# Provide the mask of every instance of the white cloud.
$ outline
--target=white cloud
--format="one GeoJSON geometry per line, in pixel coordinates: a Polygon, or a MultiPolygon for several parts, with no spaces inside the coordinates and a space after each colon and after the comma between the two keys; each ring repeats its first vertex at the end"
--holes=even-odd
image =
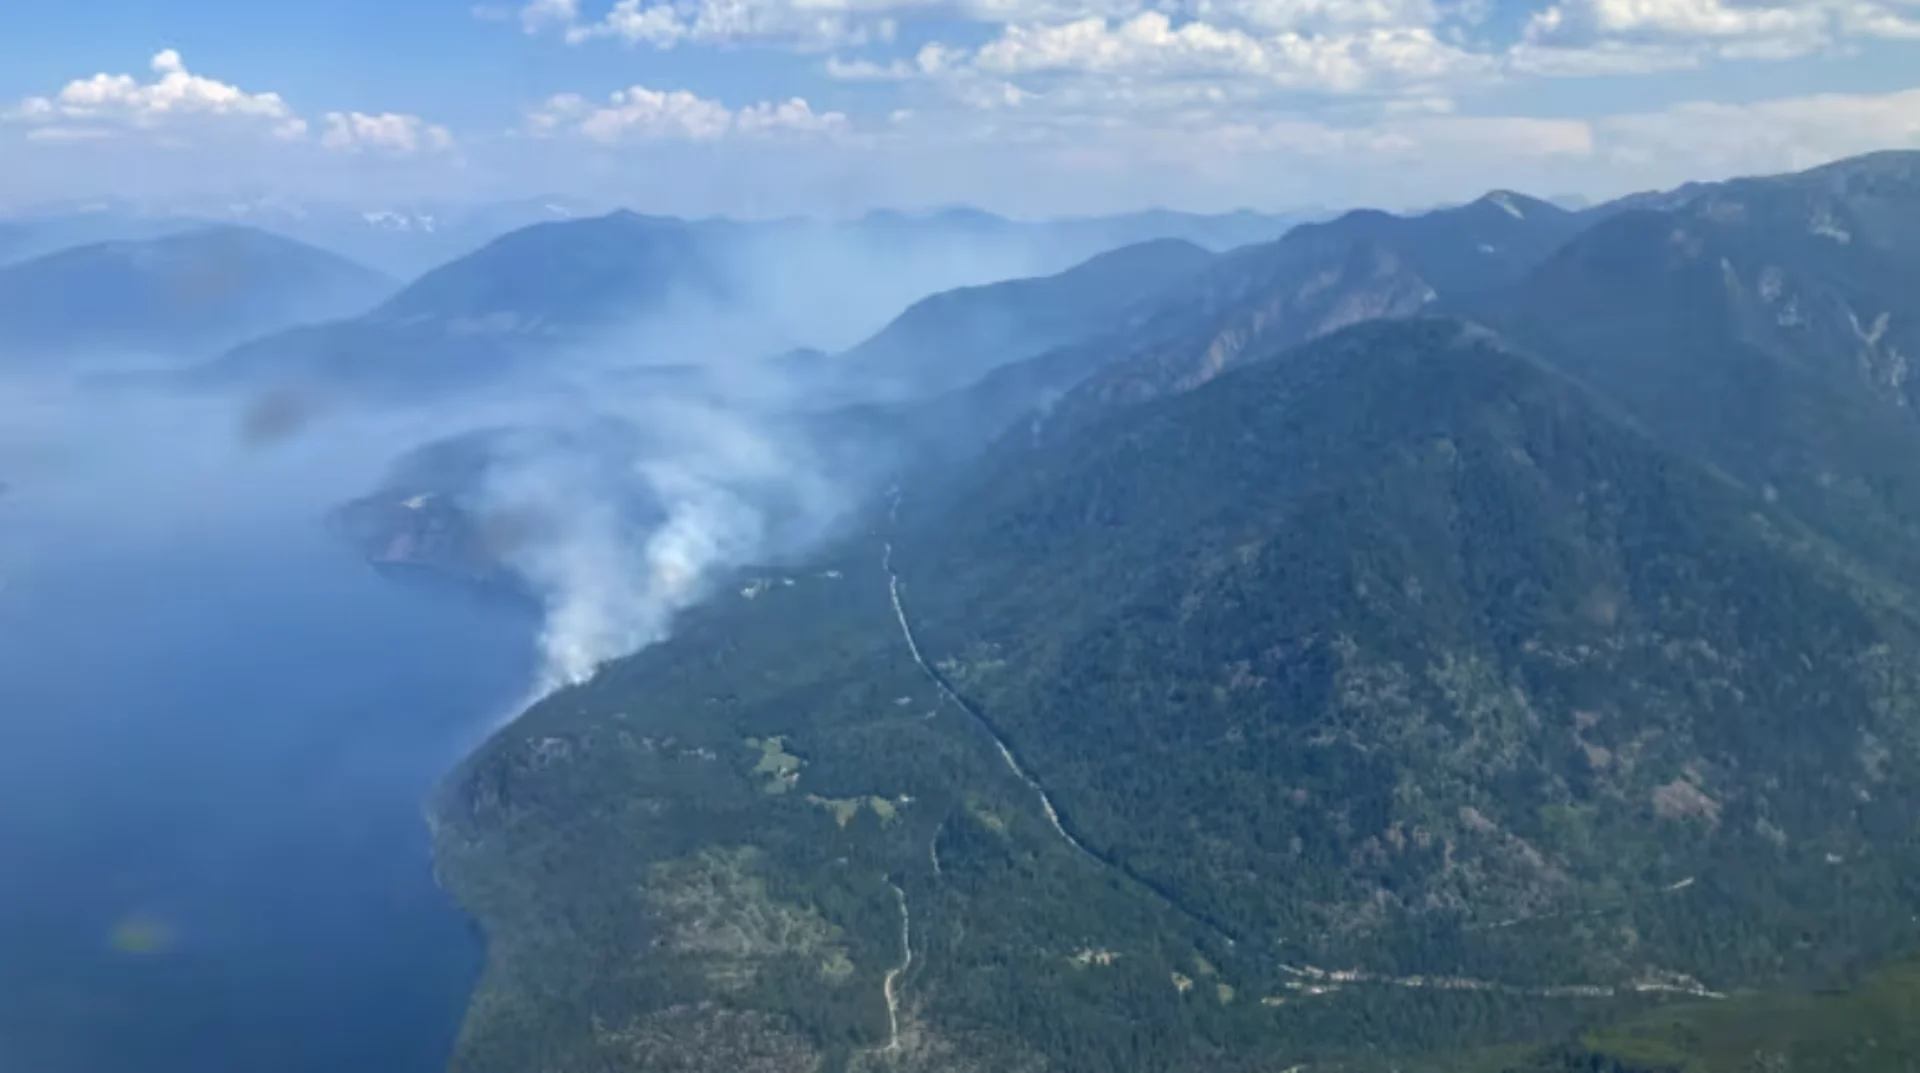
{"type": "Polygon", "coordinates": [[[845,81],[899,81],[919,77],[923,72],[916,66],[903,59],[896,59],[882,65],[866,59],[843,60],[836,56],[831,56],[826,60],[825,71],[830,78],[845,81]]]}
{"type": "Polygon", "coordinates": [[[1654,111],[1605,117],[1594,121],[1602,154],[1621,168],[1645,169],[1657,182],[1675,181],[1697,174],[1718,175],[1799,169],[1840,157],[1888,148],[1920,148],[1920,88],[1880,95],[1821,94],[1734,105],[1711,102],[1682,103],[1654,111]]]}
{"type": "Polygon", "coordinates": [[[1430,0],[1194,0],[1185,12],[1204,20],[1271,32],[1297,32],[1328,33],[1368,28],[1430,26],[1439,20],[1439,12],[1430,0]]]}
{"type": "Polygon", "coordinates": [[[1698,50],[1670,44],[1595,41],[1573,46],[1561,46],[1522,40],[1509,48],[1503,59],[1509,73],[1522,76],[1577,77],[1645,75],[1700,66],[1704,59],[1698,50]]]}
{"type": "Polygon", "coordinates": [[[667,49],[682,43],[776,42],[810,50],[892,40],[899,17],[932,11],[990,25],[1048,26],[1087,20],[1127,20],[1151,11],[1264,34],[1284,32],[1322,33],[1386,27],[1426,27],[1441,17],[1434,0],[617,0],[597,19],[583,17],[579,0],[530,0],[519,10],[519,21],[527,33],[556,32],[571,44],[606,38],[667,49]]]}
{"type": "Polygon", "coordinates": [[[665,49],[687,42],[704,43],[773,42],[805,49],[818,49],[892,39],[896,25],[889,12],[931,3],[935,0],[618,0],[599,19],[584,20],[578,0],[530,0],[518,13],[523,30],[532,35],[554,30],[571,45],[605,38],[665,49]]]}
{"type": "Polygon", "coordinates": [[[1920,20],[1901,10],[1910,0],[1599,0],[1563,0],[1533,14],[1523,30],[1523,43],[1542,49],[1581,51],[1600,46],[1640,45],[1668,49],[1692,48],[1694,54],[1730,59],[1784,59],[1824,50],[1843,40],[1863,38],[1920,39],[1920,20]]]}
{"type": "Polygon", "coordinates": [[[442,151],[452,148],[455,139],[445,127],[431,124],[416,116],[392,113],[373,114],[332,112],[325,116],[325,128],[320,140],[327,148],[346,151],[379,150],[403,155],[426,151],[442,151]]]}
{"type": "MultiPolygon", "coordinates": [[[[551,27],[570,27],[579,21],[579,0],[530,0],[519,10],[519,18],[523,28],[530,34],[551,27]]],[[[489,9],[479,17],[491,19],[495,17],[493,9],[489,9]]]]}
{"type": "Polygon", "coordinates": [[[1422,28],[1381,29],[1311,36],[1291,32],[1262,36],[1194,21],[1177,26],[1164,14],[1149,11],[1116,25],[1098,18],[1051,26],[1011,26],[975,54],[975,68],[1006,77],[1047,71],[1140,78],[1186,78],[1206,76],[1254,79],[1282,88],[1334,93],[1353,93],[1419,82],[1483,75],[1493,69],[1488,59],[1449,45],[1422,28]]]}
{"type": "MultiPolygon", "coordinates": [[[[270,145],[311,144],[309,121],[296,113],[278,93],[249,91],[191,72],[178,51],[165,50],[152,57],[150,81],[128,74],[99,74],[70,82],[54,95],[29,97],[0,115],[0,119],[27,126],[27,139],[40,143],[101,141],[132,138],[130,144],[186,145],[214,142],[255,141],[270,145]]],[[[372,151],[400,155],[448,150],[455,144],[451,132],[416,116],[394,113],[328,112],[321,117],[318,144],[329,149],[351,152],[372,151]]]]}
{"type": "Polygon", "coordinates": [[[693,33],[693,21],[685,18],[671,4],[655,4],[643,9],[637,0],[621,0],[598,24],[582,25],[574,18],[564,29],[569,43],[577,43],[596,37],[615,37],[630,43],[645,43],[664,48],[672,46],[693,33]]]}
{"type": "Polygon", "coordinates": [[[735,115],[734,126],[739,133],[747,136],[785,134],[835,135],[846,133],[849,128],[847,117],[838,112],[815,113],[804,98],[795,97],[777,104],[765,102],[744,107],[735,115]]]}
{"type": "Polygon", "coordinates": [[[155,55],[150,64],[154,79],[144,82],[130,74],[99,74],[70,82],[53,97],[29,97],[5,115],[10,119],[62,131],[67,138],[101,137],[124,131],[176,131],[188,124],[214,124],[285,140],[305,138],[307,126],[275,92],[252,92],[189,72],[179,52],[167,49],[155,55]]]}
{"type": "Polygon", "coordinates": [[[1553,6],[1535,15],[1528,25],[1527,36],[1535,39],[1557,36],[1644,36],[1652,38],[1732,38],[1816,34],[1825,26],[1824,11],[1811,4],[1757,5],[1732,5],[1719,0],[1577,0],[1569,4],[1553,6]]]}
{"type": "Polygon", "coordinates": [[[652,140],[716,141],[731,136],[762,138],[782,136],[838,136],[850,130],[846,115],[835,112],[817,113],[799,96],[783,102],[762,102],[731,110],[721,103],[683,90],[663,91],[637,86],[613,93],[605,105],[597,105],[574,93],[555,96],[528,114],[528,128],[535,134],[573,134],[605,145],[652,140]]]}

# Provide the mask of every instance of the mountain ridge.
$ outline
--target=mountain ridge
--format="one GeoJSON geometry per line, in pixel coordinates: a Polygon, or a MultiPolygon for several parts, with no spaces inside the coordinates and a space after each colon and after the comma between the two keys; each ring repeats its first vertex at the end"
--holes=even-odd
{"type": "Polygon", "coordinates": [[[73,247],[0,268],[0,338],[17,352],[39,353],[50,358],[74,352],[142,351],[189,359],[260,333],[304,321],[329,319],[367,309],[395,287],[391,279],[318,248],[253,228],[222,225],[193,228],[151,239],[109,241],[73,247]]]}

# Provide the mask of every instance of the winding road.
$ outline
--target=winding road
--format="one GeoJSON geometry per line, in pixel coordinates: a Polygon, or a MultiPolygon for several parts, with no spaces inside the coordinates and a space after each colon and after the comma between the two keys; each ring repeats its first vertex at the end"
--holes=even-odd
{"type": "Polygon", "coordinates": [[[897,1050],[899,1046],[899,1028],[897,982],[911,967],[913,962],[913,951],[911,941],[911,924],[906,895],[901,887],[890,882],[890,886],[897,898],[901,917],[901,943],[904,957],[897,968],[888,971],[883,982],[883,991],[889,1015],[890,1029],[889,1042],[883,1050],[889,1052],[897,1050]]]}
{"type": "MultiPolygon", "coordinates": [[[[1185,917],[1215,933],[1231,947],[1238,942],[1224,927],[1186,908],[1177,899],[1113,861],[1089,849],[1067,829],[1045,788],[1022,766],[1011,748],[979,710],[961,696],[926,658],[918,642],[902,598],[900,578],[893,565],[894,543],[886,540],[880,562],[887,577],[892,607],[904,641],[914,661],[935,685],[942,697],[966,713],[994,744],[1008,769],[1034,792],[1051,827],[1069,846],[1101,867],[1111,868],[1148,889],[1185,917]]],[[[1301,990],[1318,990],[1352,984],[1418,989],[1489,991],[1546,998],[1610,997],[1625,993],[1666,993],[1721,1000],[1727,996],[1683,977],[1681,982],[1643,980],[1617,985],[1571,985],[1529,988],[1461,977],[1396,976],[1353,970],[1328,970],[1312,965],[1281,965],[1281,970],[1294,977],[1301,990]]],[[[894,1050],[899,1042],[895,980],[913,964],[905,893],[896,884],[893,888],[901,903],[903,965],[887,974],[884,986],[893,1034],[887,1050],[894,1050]]],[[[1667,887],[1665,893],[1684,891],[1695,883],[1691,877],[1667,887]]],[[[888,522],[896,522],[900,496],[894,493],[888,522]]],[[[941,871],[936,846],[929,845],[934,871],[941,871]]]]}
{"type": "MultiPolygon", "coordinates": [[[[992,742],[1008,769],[1036,795],[1048,823],[1060,838],[1081,855],[1099,867],[1112,870],[1141,887],[1186,919],[1211,933],[1231,947],[1238,946],[1238,939],[1222,924],[1190,908],[1170,892],[1135,873],[1124,865],[1089,848],[1069,830],[1047,790],[1020,762],[1012,749],[986,717],[955,690],[949,682],[927,659],[918,642],[903,601],[901,580],[893,565],[894,545],[890,539],[883,542],[881,566],[887,577],[892,607],[903,638],[914,661],[935,685],[943,699],[952,703],[968,716],[992,742]]],[[[889,517],[890,524],[896,521],[900,499],[897,490],[893,496],[889,517]]]]}
{"type": "Polygon", "coordinates": [[[1091,852],[1065,828],[1053,803],[1043,786],[1024,769],[1008,745],[980,713],[954,691],[943,676],[938,673],[924,657],[906,614],[900,592],[900,580],[892,565],[893,544],[889,540],[884,546],[882,565],[888,577],[890,595],[894,612],[906,643],[913,658],[945,698],[967,713],[992,741],[1009,770],[1032,790],[1037,797],[1049,822],[1060,837],[1081,853],[1104,864],[1097,855],[1091,852]]]}

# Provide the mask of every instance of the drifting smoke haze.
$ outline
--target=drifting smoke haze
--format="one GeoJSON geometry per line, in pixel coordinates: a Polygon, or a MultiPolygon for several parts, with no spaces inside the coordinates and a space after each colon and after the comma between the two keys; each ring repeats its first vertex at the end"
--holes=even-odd
{"type": "MultiPolygon", "coordinates": [[[[504,379],[421,402],[303,404],[272,395],[257,397],[249,412],[299,413],[299,427],[284,431],[288,442],[331,439],[372,411],[394,413],[396,425],[416,430],[412,451],[436,456],[430,464],[400,464],[354,493],[380,488],[405,502],[438,495],[452,501],[475,529],[482,554],[503,564],[541,604],[540,665],[529,702],[590,677],[598,666],[666,638],[676,614],[709,595],[715,582],[737,568],[804,554],[870,494],[872,477],[884,467],[891,446],[877,441],[830,453],[817,440],[825,415],[846,401],[844,390],[800,363],[832,358],[783,352],[845,337],[886,317],[859,302],[805,302],[789,287],[767,308],[749,307],[721,319],[706,303],[686,303],[547,356],[538,367],[517,367],[504,379]],[[796,334],[784,310],[808,306],[815,335],[796,334]]],[[[949,263],[922,273],[975,275],[984,267],[949,263]]],[[[858,293],[860,282],[845,276],[830,285],[858,293]]],[[[805,289],[824,298],[830,284],[815,278],[805,289]]],[[[765,296],[774,289],[761,282],[751,290],[765,296]]]]}
{"type": "MultiPolygon", "coordinates": [[[[600,665],[666,638],[676,617],[733,572],[805,554],[869,498],[896,445],[834,415],[862,394],[830,373],[830,352],[861,340],[928,292],[1059,269],[1089,251],[1052,240],[897,222],[863,230],[794,222],[728,241],[698,269],[703,286],[667,285],[640,315],[586,318],[600,326],[555,334],[524,292],[505,285],[517,263],[481,265],[490,275],[447,290],[455,306],[438,329],[429,314],[408,314],[398,344],[370,363],[353,328],[336,375],[310,351],[287,351],[291,367],[225,383],[151,376],[152,354],[132,355],[116,381],[112,361],[90,363],[84,376],[41,363],[32,382],[0,372],[0,480],[14,488],[0,503],[38,501],[93,538],[133,546],[255,544],[320,530],[347,503],[382,495],[388,508],[355,542],[377,563],[429,558],[418,535],[382,529],[426,502],[449,508],[436,522],[462,529],[470,575],[489,567],[541,610],[530,702],[590,677],[600,665]],[[472,296],[497,294],[517,307],[490,312],[472,296]]],[[[592,297],[547,290],[544,299],[568,310],[592,297]]],[[[204,355],[180,355],[174,369],[206,368],[204,355]]]]}
{"type": "Polygon", "coordinates": [[[715,399],[711,381],[697,396],[613,386],[591,375],[542,387],[521,383],[454,405],[330,410],[289,434],[257,439],[248,422],[256,407],[228,398],[1,382],[0,528],[9,514],[32,509],[37,525],[0,531],[0,549],[14,549],[0,573],[32,568],[27,545],[50,551],[73,539],[122,545],[131,553],[160,557],[168,547],[252,546],[306,537],[330,510],[393,479],[393,460],[425,446],[451,444],[469,469],[454,492],[488,554],[513,571],[541,604],[539,668],[529,701],[588,678],[599,665],[665,638],[676,614],[708,594],[714,581],[732,568],[802,552],[861,498],[859,482],[831,472],[804,438],[786,427],[769,380],[755,384],[752,404],[715,399]]]}

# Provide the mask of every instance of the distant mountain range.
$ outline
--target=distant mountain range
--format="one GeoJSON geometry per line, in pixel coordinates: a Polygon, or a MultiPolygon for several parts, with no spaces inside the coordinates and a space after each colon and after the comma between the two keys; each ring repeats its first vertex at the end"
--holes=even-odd
{"type": "MultiPolygon", "coordinates": [[[[149,202],[115,199],[37,205],[0,214],[0,265],[75,245],[108,240],[149,238],[189,228],[220,224],[256,227],[317,246],[407,280],[472,252],[501,236],[532,225],[605,216],[617,206],[557,194],[504,201],[471,203],[420,201],[359,205],[274,198],[195,199],[149,202]]],[[[1103,250],[1159,238],[1182,238],[1215,251],[1273,239],[1294,223],[1324,215],[1316,211],[1274,214],[1243,210],[1213,215],[1160,210],[1105,216],[1021,222],[971,208],[921,212],[877,211],[845,221],[828,222],[796,218],[752,222],[711,220],[778,235],[827,227],[856,241],[917,241],[926,235],[968,236],[977,241],[1051,248],[1046,261],[1025,265],[1029,272],[1061,268],[1103,250]]]]}
{"type": "MultiPolygon", "coordinates": [[[[1203,219],[1173,215],[1029,226],[982,214],[874,215],[841,227],[800,220],[763,224],[653,217],[625,213],[523,227],[426,274],[367,316],[250,341],[204,371],[205,383],[309,388],[368,394],[423,394],[475,385],[560,354],[611,366],[707,363],[723,357],[742,359],[866,332],[926,292],[1064,268],[1106,251],[1115,237],[1203,219]]],[[[1124,267],[1085,269],[1088,295],[1112,283],[1122,289],[1097,300],[1108,303],[1148,294],[1164,259],[1155,256],[1136,281],[1120,282],[1124,267]]],[[[1013,319],[1051,318],[1054,324],[1097,323],[1082,306],[1048,312],[1044,296],[1013,319]]],[[[1029,333],[1034,348],[1063,340],[1060,330],[1010,322],[1005,331],[1029,333]]],[[[1205,251],[1183,239],[1167,238],[1183,245],[1177,265],[1196,264],[1205,251]]],[[[996,362],[1008,361],[1007,339],[979,339],[996,362]]],[[[902,340],[879,338],[853,364],[877,359],[881,350],[902,340]]],[[[969,309],[986,310],[996,298],[962,298],[969,309]]],[[[962,384],[971,378],[963,367],[943,383],[962,384]]],[[[970,345],[957,337],[946,342],[950,349],[970,345]]]]}
{"type": "MultiPolygon", "coordinates": [[[[538,704],[453,773],[433,807],[440,874],[489,932],[489,963],[453,1062],[468,1073],[546,1068],[962,1071],[1595,1070],[1901,1069],[1911,1064],[1920,881],[1920,512],[1920,433],[1907,366],[1920,342],[1920,154],[1893,153],[1570,212],[1508,193],[1418,217],[1356,214],[1220,257],[1179,252],[1158,295],[1084,307],[1089,322],[1007,333],[958,295],[959,325],[892,354],[933,356],[928,395],[835,415],[908,442],[943,418],[974,440],[898,467],[847,534],[796,564],[742,568],[657,644],[538,704]],[[960,367],[982,379],[946,392],[941,376],[960,367]]],[[[1011,324],[1070,275],[997,292],[1011,324]]],[[[942,322],[939,302],[890,328],[898,339],[942,322]]]]}
{"type": "Polygon", "coordinates": [[[89,242],[156,237],[179,230],[216,225],[255,227],[314,245],[406,280],[468,252],[505,233],[533,224],[602,213],[607,210],[567,198],[551,197],[483,204],[421,203],[362,206],[280,199],[187,199],[150,203],[116,199],[35,206],[0,217],[0,264],[89,242]]]}
{"type": "MultiPolygon", "coordinates": [[[[785,355],[759,372],[772,386],[765,393],[802,412],[786,419],[829,456],[869,477],[888,458],[969,454],[1042,402],[1051,407],[1051,430],[1094,418],[1114,406],[1197,384],[1227,368],[1364,319],[1418,312],[1441,294],[1468,294],[1519,276],[1589,220],[1517,194],[1499,193],[1461,207],[1406,218],[1368,210],[1293,229],[1281,240],[1214,254],[1180,238],[1152,240],[1110,251],[1056,274],[946,291],[916,302],[868,340],[837,354],[806,351],[785,355]]],[[[704,301],[721,304],[726,273],[698,254],[737,236],[722,225],[695,225],[638,216],[529,230],[442,271],[451,284],[432,276],[369,320],[435,325],[431,311],[452,311],[510,334],[535,322],[527,310],[579,309],[568,321],[590,321],[590,310],[614,304],[601,288],[572,281],[586,265],[681,265],[704,301]],[[580,242],[618,236],[640,248],[677,247],[671,257],[582,255],[580,242]],[[477,304],[471,291],[485,281],[499,305],[477,304]]],[[[369,375],[383,381],[442,349],[432,337],[394,345],[406,364],[384,358],[355,324],[295,333],[235,352],[230,361],[255,360],[276,376],[289,370],[287,340],[335,334],[337,352],[377,363],[369,375]]],[[[381,508],[431,495],[444,505],[474,501],[472,481],[431,481],[411,468],[352,508],[409,529],[426,516],[381,508]]],[[[498,367],[513,359],[464,337],[446,349],[451,365],[423,378],[430,385],[458,384],[461,365],[484,353],[498,367]]],[[[697,366],[655,372],[660,391],[703,391],[697,366]]],[[[365,527],[359,544],[377,557],[394,535],[365,527]]],[[[908,220],[876,215],[868,225],[909,232],[908,220]]],[[[984,230],[1011,224],[968,216],[966,226],[984,230]]],[[[627,311],[660,304],[657,297],[618,302],[627,311]]],[[[485,442],[468,440],[456,449],[484,453],[485,442]]]]}
{"type": "Polygon", "coordinates": [[[248,227],[199,227],[156,238],[102,242],[68,248],[0,268],[0,367],[60,367],[82,357],[117,356],[161,357],[176,362],[200,360],[235,342],[306,321],[330,320],[367,310],[398,286],[392,279],[319,249],[248,227]]]}

